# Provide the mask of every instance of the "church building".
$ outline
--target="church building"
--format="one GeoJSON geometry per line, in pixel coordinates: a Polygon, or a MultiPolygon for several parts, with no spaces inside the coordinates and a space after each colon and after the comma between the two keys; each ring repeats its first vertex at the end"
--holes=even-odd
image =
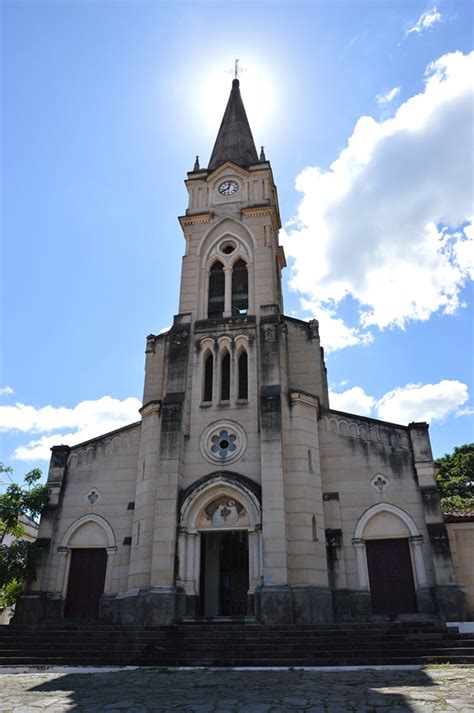
{"type": "Polygon", "coordinates": [[[280,215],[272,168],[263,151],[257,152],[240,92],[239,79],[235,79],[207,169],[197,163],[187,175],[188,207],[179,219],[185,239],[178,312],[168,332],[147,337],[144,394],[138,422],[72,447],[61,445],[53,447],[48,479],[52,499],[41,521],[38,540],[43,552],[36,580],[17,605],[17,623],[71,618],[96,619],[125,624],[154,625],[199,619],[240,618],[271,624],[306,624],[417,616],[463,620],[465,592],[456,582],[446,527],[440,509],[427,423],[395,424],[330,409],[325,361],[316,320],[304,321],[284,315],[281,281],[286,256],[279,242],[280,215]]]}

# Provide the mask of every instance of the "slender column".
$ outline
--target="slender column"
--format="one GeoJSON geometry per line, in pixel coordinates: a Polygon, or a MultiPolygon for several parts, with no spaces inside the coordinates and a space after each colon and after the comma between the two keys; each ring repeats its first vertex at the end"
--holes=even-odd
{"type": "Polygon", "coordinates": [[[253,592],[258,581],[259,559],[259,550],[258,533],[254,530],[248,530],[249,542],[249,588],[251,592],[253,592]]]}
{"type": "Polygon", "coordinates": [[[217,339],[215,342],[213,353],[213,388],[212,401],[215,405],[220,399],[220,378],[221,366],[219,356],[219,349],[217,339]]]}
{"type": "Polygon", "coordinates": [[[230,399],[231,403],[235,403],[237,399],[238,395],[237,391],[238,375],[238,362],[236,354],[235,341],[234,343],[234,339],[231,344],[230,355],[230,399]]]}
{"type": "Polygon", "coordinates": [[[232,316],[232,267],[224,267],[225,283],[225,290],[224,311],[223,316],[228,317],[232,316]]]}
{"type": "Polygon", "coordinates": [[[419,535],[410,537],[410,541],[412,550],[414,566],[416,575],[417,584],[418,588],[427,584],[425,568],[422,551],[423,536],[419,535]]]}
{"type": "Polygon", "coordinates": [[[194,569],[194,549],[195,551],[194,543],[196,536],[195,534],[188,534],[187,537],[186,560],[186,573],[185,578],[188,582],[193,579],[194,569]]]}
{"type": "Polygon", "coordinates": [[[198,532],[194,537],[194,552],[193,575],[193,582],[194,592],[197,596],[199,593],[200,569],[201,547],[201,536],[198,532]]]}
{"type": "Polygon", "coordinates": [[[69,551],[68,547],[63,547],[61,546],[57,548],[58,558],[58,563],[56,581],[56,588],[55,588],[57,592],[65,592],[66,588],[66,572],[67,558],[69,551]]]}
{"type": "Polygon", "coordinates": [[[209,291],[209,287],[210,271],[208,268],[205,272],[205,281],[204,298],[203,313],[203,317],[206,318],[208,317],[208,307],[209,291]]]}
{"type": "Polygon", "coordinates": [[[111,593],[112,586],[112,582],[113,564],[115,554],[117,550],[116,546],[106,548],[107,556],[106,573],[105,578],[104,589],[104,593],[111,593]]]}
{"type": "Polygon", "coordinates": [[[178,559],[179,563],[178,578],[179,582],[183,585],[186,578],[186,549],[187,537],[184,532],[180,532],[178,538],[178,559]]]}
{"type": "Polygon", "coordinates": [[[356,550],[357,572],[358,570],[359,588],[361,590],[368,590],[368,584],[366,568],[365,540],[360,538],[355,538],[351,541],[356,550]]]}

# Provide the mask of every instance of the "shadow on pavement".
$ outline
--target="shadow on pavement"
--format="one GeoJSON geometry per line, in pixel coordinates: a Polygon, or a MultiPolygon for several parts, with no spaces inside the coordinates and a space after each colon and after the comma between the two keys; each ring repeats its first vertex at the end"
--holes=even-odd
{"type": "MultiPolygon", "coordinates": [[[[286,711],[345,713],[352,711],[358,713],[365,711],[415,711],[404,689],[425,689],[436,685],[425,671],[371,670],[348,672],[272,671],[241,671],[219,670],[181,671],[161,669],[141,669],[132,671],[118,671],[102,673],[73,673],[57,674],[45,681],[25,687],[23,705],[28,706],[35,700],[39,703],[46,698],[53,709],[57,706],[67,710],[126,710],[135,712],[151,710],[183,710],[199,713],[215,712],[282,713],[286,711]]],[[[422,693],[418,702],[438,697],[429,694],[425,699],[422,693]]]]}

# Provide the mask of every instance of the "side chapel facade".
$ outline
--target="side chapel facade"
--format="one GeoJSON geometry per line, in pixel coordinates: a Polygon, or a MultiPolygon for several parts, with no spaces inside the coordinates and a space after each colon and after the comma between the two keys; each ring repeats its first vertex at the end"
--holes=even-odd
{"type": "Polygon", "coordinates": [[[202,170],[197,163],[187,175],[188,207],[180,222],[185,239],[179,310],[168,333],[147,336],[144,395],[140,421],[73,447],[53,446],[48,479],[52,500],[41,521],[38,541],[44,550],[37,579],[18,604],[16,622],[97,617],[118,623],[152,625],[200,617],[251,617],[268,624],[318,623],[415,614],[458,620],[464,617],[464,590],[456,583],[447,532],[441,514],[427,423],[399,425],[330,409],[325,364],[316,320],[302,321],[284,315],[280,278],[286,259],[277,239],[280,223],[277,193],[271,167],[262,150],[258,156],[240,93],[239,80],[235,79],[208,167],[202,170]]]}

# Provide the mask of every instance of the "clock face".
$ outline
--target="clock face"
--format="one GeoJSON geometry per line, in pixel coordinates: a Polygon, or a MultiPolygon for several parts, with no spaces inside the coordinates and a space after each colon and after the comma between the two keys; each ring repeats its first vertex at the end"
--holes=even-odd
{"type": "Polygon", "coordinates": [[[225,181],[219,185],[218,190],[221,195],[228,196],[233,195],[238,189],[238,185],[235,181],[229,180],[231,181],[225,181]]]}

